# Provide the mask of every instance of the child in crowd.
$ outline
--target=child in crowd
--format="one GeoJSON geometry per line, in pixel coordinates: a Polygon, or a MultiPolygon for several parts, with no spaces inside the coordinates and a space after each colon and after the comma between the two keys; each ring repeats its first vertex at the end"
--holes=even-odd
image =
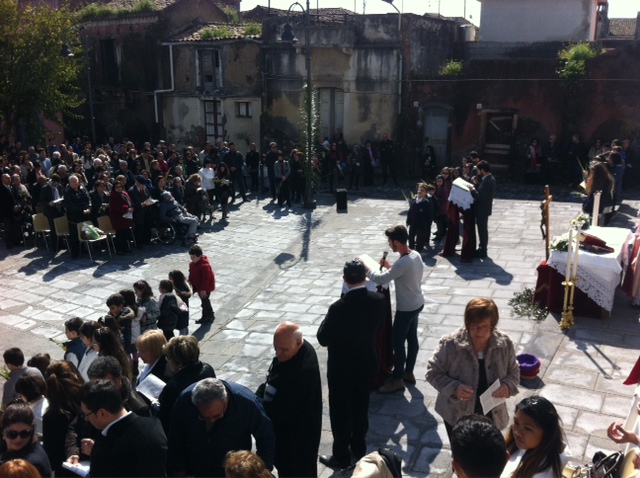
{"type": "Polygon", "coordinates": [[[17,380],[24,374],[29,373],[41,375],[41,372],[36,368],[25,365],[25,360],[24,355],[21,349],[15,347],[4,350],[3,357],[6,367],[9,371],[9,376],[3,385],[3,394],[2,398],[3,410],[17,397],[15,388],[17,380]]]}
{"type": "Polygon", "coordinates": [[[128,354],[131,342],[131,336],[132,322],[135,317],[134,312],[126,305],[124,297],[119,293],[117,294],[112,294],[107,300],[106,304],[109,308],[109,313],[104,317],[106,325],[110,319],[114,321],[114,326],[116,323],[123,338],[123,347],[128,354]]]}
{"type": "Polygon", "coordinates": [[[210,264],[209,259],[204,255],[200,246],[195,245],[190,248],[189,253],[191,261],[189,265],[189,281],[193,287],[193,291],[198,294],[202,302],[202,318],[196,321],[197,324],[211,324],[215,319],[215,315],[209,298],[211,292],[215,290],[215,276],[210,264]]]}
{"type": "Polygon", "coordinates": [[[82,342],[86,349],[78,367],[78,369],[84,381],[89,381],[89,377],[87,371],[92,362],[98,357],[98,353],[92,346],[93,336],[95,331],[102,326],[96,321],[85,321],[81,326],[79,330],[79,335],[82,342]]]}
{"type": "Polygon", "coordinates": [[[37,353],[27,361],[27,366],[37,368],[42,373],[43,377],[47,368],[51,362],[51,356],[47,353],[37,353]]]}
{"type": "Polygon", "coordinates": [[[154,296],[150,286],[145,280],[138,280],[133,286],[137,299],[137,304],[140,310],[142,308],[142,317],[140,323],[140,332],[142,335],[145,331],[157,328],[157,322],[160,312],[158,303],[154,296]]]}
{"type": "Polygon", "coordinates": [[[79,316],[66,320],[64,324],[65,328],[65,334],[68,340],[68,341],[62,344],[65,351],[64,359],[70,362],[77,367],[78,367],[85,353],[87,346],[82,341],[80,337],[80,328],[84,322],[79,316]]]}
{"type": "Polygon", "coordinates": [[[176,327],[180,311],[178,304],[178,300],[173,291],[173,285],[170,280],[160,280],[159,288],[160,294],[159,298],[160,310],[160,315],[158,321],[158,326],[163,332],[166,339],[169,340],[174,336],[174,328],[176,327]]]}
{"type": "Polygon", "coordinates": [[[124,298],[126,306],[130,308],[135,313],[131,323],[131,341],[129,345],[125,344],[125,350],[131,358],[132,370],[134,377],[138,375],[138,355],[136,345],[136,341],[141,334],[141,326],[140,322],[144,311],[142,308],[139,308],[136,302],[136,295],[133,289],[124,289],[117,292],[124,298]]]}
{"type": "Polygon", "coordinates": [[[176,327],[179,331],[179,335],[188,335],[189,331],[188,327],[189,323],[189,299],[192,295],[192,289],[181,270],[174,270],[169,273],[169,279],[173,285],[175,295],[181,299],[184,305],[181,310],[176,327]]]}
{"type": "Polygon", "coordinates": [[[419,252],[423,250],[425,246],[430,247],[429,241],[431,225],[432,225],[434,210],[431,200],[432,198],[428,197],[428,190],[430,185],[423,183],[419,183],[416,197],[410,201],[406,222],[409,232],[409,247],[419,252]]]}

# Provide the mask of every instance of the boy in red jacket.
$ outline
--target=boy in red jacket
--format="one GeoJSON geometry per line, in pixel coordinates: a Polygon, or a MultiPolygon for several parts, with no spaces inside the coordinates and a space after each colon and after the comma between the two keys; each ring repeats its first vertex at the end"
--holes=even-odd
{"type": "Polygon", "coordinates": [[[191,261],[189,265],[189,281],[193,287],[193,291],[199,295],[202,303],[202,318],[196,321],[197,324],[211,324],[215,319],[215,315],[209,297],[211,292],[215,290],[215,276],[208,259],[204,254],[200,246],[195,245],[190,248],[189,253],[191,261]]]}

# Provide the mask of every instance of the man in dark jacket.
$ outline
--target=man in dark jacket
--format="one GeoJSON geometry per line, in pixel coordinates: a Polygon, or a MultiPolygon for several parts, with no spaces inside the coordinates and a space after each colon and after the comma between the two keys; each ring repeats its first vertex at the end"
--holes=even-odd
{"type": "Polygon", "coordinates": [[[137,247],[140,248],[151,243],[152,211],[151,207],[144,203],[150,198],[150,193],[148,189],[146,179],[140,175],[135,178],[135,185],[129,189],[128,193],[133,203],[133,218],[135,226],[134,231],[137,247]]]}
{"type": "Polygon", "coordinates": [[[232,196],[232,203],[235,199],[235,190],[237,185],[239,193],[242,198],[243,202],[247,202],[248,200],[243,179],[244,156],[237,150],[234,142],[229,142],[229,150],[224,157],[225,163],[229,166],[232,180],[231,184],[232,196]]]}
{"type": "Polygon", "coordinates": [[[224,459],[227,452],[235,450],[251,450],[253,437],[256,443],[256,453],[261,457],[268,469],[272,470],[275,450],[275,439],[272,425],[257,397],[244,386],[214,378],[207,378],[190,386],[182,393],[173,407],[169,437],[169,467],[176,476],[224,476],[224,459]]]}
{"type": "Polygon", "coordinates": [[[64,204],[69,224],[69,245],[72,258],[78,258],[80,253],[80,247],[78,227],[77,225],[90,220],[91,208],[91,200],[88,192],[84,186],[80,184],[79,178],[72,174],[69,178],[69,183],[64,194],[64,204]]]}
{"type": "Polygon", "coordinates": [[[20,210],[17,196],[11,185],[11,178],[9,174],[2,174],[2,184],[0,187],[0,209],[2,218],[4,225],[4,236],[7,249],[11,249],[16,242],[16,232],[20,229],[15,220],[15,213],[20,210]]]}
{"type": "Polygon", "coordinates": [[[125,410],[120,395],[109,380],[96,380],[84,384],[81,390],[81,410],[85,418],[96,428],[102,430],[101,437],[87,451],[91,458],[90,477],[119,477],[132,476],[147,477],[166,476],[167,440],[158,419],[141,417],[125,410]]]}
{"type": "Polygon", "coordinates": [[[274,336],[274,347],[276,355],[270,366],[266,382],[259,387],[256,393],[273,424],[276,440],[275,463],[279,477],[317,477],[317,458],[322,426],[322,393],[319,367],[315,349],[303,337],[299,326],[290,322],[284,322],[277,327],[274,336]]]}
{"type": "Polygon", "coordinates": [[[489,217],[492,213],[492,207],[496,186],[496,182],[495,178],[491,173],[491,169],[489,163],[485,161],[481,161],[477,166],[478,174],[476,177],[477,185],[476,189],[472,191],[476,204],[475,212],[476,216],[476,223],[478,231],[479,246],[474,257],[487,258],[488,234],[488,221],[489,217]]]}
{"type": "Polygon", "coordinates": [[[331,427],[334,440],[332,455],[320,455],[320,462],[329,467],[346,468],[351,464],[352,457],[358,460],[366,454],[366,435],[368,428],[368,412],[370,385],[376,369],[375,336],[378,328],[382,322],[385,308],[381,295],[368,291],[365,286],[366,270],[364,265],[359,259],[345,263],[343,277],[349,288],[345,296],[331,305],[325,318],[318,329],[317,338],[320,345],[328,347],[328,362],[327,371],[331,427]]]}
{"type": "Polygon", "coordinates": [[[41,188],[40,201],[39,201],[44,213],[48,220],[50,229],[52,232],[51,236],[53,244],[57,244],[57,237],[55,233],[54,220],[56,218],[65,215],[62,209],[62,205],[59,200],[63,198],[63,189],[61,185],[60,175],[53,173],[48,182],[41,188]]]}

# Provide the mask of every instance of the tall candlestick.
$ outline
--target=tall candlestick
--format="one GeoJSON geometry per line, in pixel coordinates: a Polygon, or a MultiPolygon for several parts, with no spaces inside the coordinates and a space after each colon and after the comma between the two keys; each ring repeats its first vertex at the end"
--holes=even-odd
{"type": "Polygon", "coordinates": [[[570,281],[571,266],[572,252],[573,233],[573,229],[570,229],[568,239],[567,262],[565,277],[565,281],[570,281]]]}
{"type": "Polygon", "coordinates": [[[578,261],[578,253],[579,255],[581,233],[579,229],[576,231],[575,240],[576,241],[575,248],[575,254],[572,265],[573,267],[572,278],[577,277],[578,261]]]}

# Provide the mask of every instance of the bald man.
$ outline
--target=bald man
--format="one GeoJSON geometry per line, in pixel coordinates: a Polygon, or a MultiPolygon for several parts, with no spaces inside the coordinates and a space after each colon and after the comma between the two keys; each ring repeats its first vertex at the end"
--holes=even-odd
{"type": "Polygon", "coordinates": [[[317,457],[321,435],[322,417],[322,395],[320,374],[317,356],[313,346],[306,341],[299,326],[291,322],[284,322],[278,326],[274,334],[274,342],[275,355],[268,372],[266,382],[261,385],[256,392],[273,424],[276,440],[275,466],[280,477],[317,477],[317,457]]]}

